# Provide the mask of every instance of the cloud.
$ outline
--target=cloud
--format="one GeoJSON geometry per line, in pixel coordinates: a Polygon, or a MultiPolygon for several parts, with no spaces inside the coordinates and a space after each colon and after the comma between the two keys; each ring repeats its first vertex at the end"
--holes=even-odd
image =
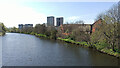
{"type": "Polygon", "coordinates": [[[46,21],[46,15],[41,13],[39,13],[33,10],[32,8],[28,7],[22,6],[16,3],[9,3],[4,2],[0,3],[0,22],[3,22],[7,27],[11,27],[16,26],[17,28],[18,24],[23,24],[28,23],[33,24],[34,22],[34,25],[38,23],[45,23],[46,21]]]}
{"type": "Polygon", "coordinates": [[[73,16],[66,18],[65,23],[68,22],[75,22],[81,20],[85,22],[85,24],[90,24],[94,23],[94,20],[88,17],[86,16],[88,15],[83,15],[85,16],[73,16]]]}
{"type": "Polygon", "coordinates": [[[68,17],[69,20],[75,20],[80,19],[80,16],[71,16],[73,17],[68,17]]]}
{"type": "Polygon", "coordinates": [[[79,16],[73,16],[66,18],[66,21],[69,22],[74,22],[80,20],[81,17],[79,16]]]}

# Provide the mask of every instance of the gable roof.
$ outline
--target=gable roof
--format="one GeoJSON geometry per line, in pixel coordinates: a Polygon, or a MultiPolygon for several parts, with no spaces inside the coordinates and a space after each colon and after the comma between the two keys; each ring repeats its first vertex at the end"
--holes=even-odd
{"type": "Polygon", "coordinates": [[[100,19],[96,21],[91,25],[93,25],[99,21],[101,20],[102,21],[101,17],[100,19]]]}

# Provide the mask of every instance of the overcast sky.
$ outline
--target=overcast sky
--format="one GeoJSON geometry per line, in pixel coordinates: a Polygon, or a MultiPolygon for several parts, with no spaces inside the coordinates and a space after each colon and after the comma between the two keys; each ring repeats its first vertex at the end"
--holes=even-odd
{"type": "Polygon", "coordinates": [[[86,24],[90,24],[94,23],[94,21],[97,15],[107,10],[112,6],[118,2],[118,0],[106,0],[106,3],[105,0],[102,0],[102,2],[98,2],[97,0],[88,0],[90,1],[84,0],[85,1],[81,0],[82,1],[78,0],[68,0],[70,1],[66,0],[59,0],[56,2],[55,0],[49,0],[49,3],[48,0],[42,0],[46,2],[43,2],[39,0],[0,0],[0,22],[2,22],[6,25],[4,26],[10,27],[14,27],[12,26],[18,27],[18,24],[35,24],[33,25],[40,23],[40,24],[45,23],[47,22],[47,18],[45,17],[50,16],[60,17],[63,16],[64,18],[64,23],[67,22],[71,22],[79,20],[83,20],[86,24]],[[62,2],[57,2],[60,1],[62,2]]]}

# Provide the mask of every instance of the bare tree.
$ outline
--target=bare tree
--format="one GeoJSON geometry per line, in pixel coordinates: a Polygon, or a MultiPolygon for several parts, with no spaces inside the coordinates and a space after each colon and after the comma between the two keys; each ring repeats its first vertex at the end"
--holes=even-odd
{"type": "Polygon", "coordinates": [[[114,52],[116,48],[120,49],[120,45],[118,44],[117,46],[117,43],[119,40],[118,41],[120,34],[118,33],[119,29],[118,28],[120,27],[119,24],[119,15],[120,17],[119,13],[120,15],[119,11],[120,7],[119,8],[120,4],[119,3],[114,5],[113,6],[113,7],[109,9],[109,10],[104,13],[102,13],[96,18],[98,19],[102,19],[101,29],[100,27],[99,30],[96,32],[95,33],[92,37],[94,37],[94,40],[92,41],[100,41],[100,38],[102,42],[102,39],[105,39],[105,43],[106,41],[110,46],[109,47],[113,49],[114,52]],[[97,34],[98,33],[100,34],[97,34]]]}
{"type": "Polygon", "coordinates": [[[84,24],[84,21],[80,20],[78,21],[76,21],[75,24],[84,24]]]}

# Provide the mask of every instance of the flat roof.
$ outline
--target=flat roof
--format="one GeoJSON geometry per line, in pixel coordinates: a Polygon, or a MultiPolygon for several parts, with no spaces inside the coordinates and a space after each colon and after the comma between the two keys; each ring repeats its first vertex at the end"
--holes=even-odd
{"type": "Polygon", "coordinates": [[[64,18],[62,17],[56,17],[59,18],[64,18]]]}
{"type": "Polygon", "coordinates": [[[53,16],[46,16],[49,17],[55,17],[53,16]]]}

